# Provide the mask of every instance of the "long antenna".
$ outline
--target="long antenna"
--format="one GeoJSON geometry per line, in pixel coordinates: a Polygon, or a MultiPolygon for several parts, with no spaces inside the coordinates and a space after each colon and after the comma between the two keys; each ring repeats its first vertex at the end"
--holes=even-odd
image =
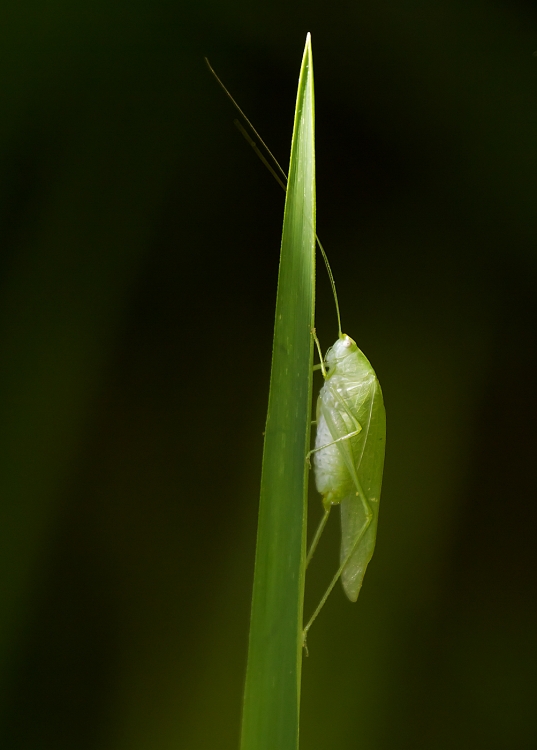
{"type": "MultiPolygon", "coordinates": [[[[278,172],[273,167],[258,147],[256,143],[251,137],[239,120],[235,119],[234,124],[281,187],[286,193],[288,177],[277,160],[251,122],[235,100],[214,70],[206,57],[204,58],[209,70],[233,105],[247,124],[267,153],[278,172]]],[[[334,298],[338,322],[339,336],[342,336],[340,313],[338,300],[334,277],[326,254],[317,234],[316,235],[316,240],[325,264],[329,278],[334,298]]]]}
{"type": "Polygon", "coordinates": [[[262,138],[246,115],[223,83],[210,64],[208,58],[204,57],[205,61],[210,71],[224,92],[230,100],[235,108],[246,122],[254,134],[266,150],[277,167],[280,173],[287,182],[287,176],[270,150],[262,138]]]}
{"type": "MultiPolygon", "coordinates": [[[[287,177],[280,167],[280,171],[283,177],[283,181],[280,176],[280,175],[276,172],[255,143],[238,119],[234,119],[234,124],[252,148],[259,158],[270,172],[281,187],[286,193],[287,187],[287,177]]],[[[273,156],[272,158],[279,168],[279,164],[275,160],[273,156]]],[[[272,156],[267,148],[266,151],[272,156]]],[[[265,143],[260,139],[261,143],[265,143]]]]}

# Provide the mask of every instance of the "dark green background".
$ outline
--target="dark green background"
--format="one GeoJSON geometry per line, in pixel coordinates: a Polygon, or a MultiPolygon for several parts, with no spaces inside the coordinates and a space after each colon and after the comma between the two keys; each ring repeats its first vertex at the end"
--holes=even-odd
{"type": "MultiPolygon", "coordinates": [[[[368,354],[383,385],[388,418],[387,460],[377,550],[357,606],[347,602],[338,587],[312,630],[303,681],[302,749],[534,749],[537,745],[537,509],[536,498],[537,414],[537,9],[521,0],[376,0],[303,3],[37,2],[4,4],[0,26],[0,680],[0,746],[9,750],[224,750],[237,748],[245,662],[258,494],[283,196],[232,125],[233,112],[203,65],[206,54],[284,164],[288,158],[296,85],[306,31],[312,31],[317,99],[318,230],[332,262],[340,296],[344,328],[368,354]]],[[[309,574],[306,608],[310,612],[337,563],[338,527],[334,519],[309,574]]],[[[336,322],[328,284],[319,267],[318,329],[324,348],[336,338],[336,322]]],[[[316,521],[322,507],[312,491],[311,513],[316,521]]]]}

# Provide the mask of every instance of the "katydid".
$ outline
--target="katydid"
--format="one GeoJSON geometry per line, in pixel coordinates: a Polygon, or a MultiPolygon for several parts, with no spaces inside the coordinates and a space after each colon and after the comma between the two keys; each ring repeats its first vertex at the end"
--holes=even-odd
{"type": "Polygon", "coordinates": [[[313,450],[316,487],[323,498],[324,514],[307,558],[309,562],[328,519],[332,505],[341,505],[341,538],[340,566],[317,608],[304,629],[304,639],[340,575],[346,596],[353,602],[357,600],[367,565],[374,551],[384,459],[386,426],[383,399],[379,382],[369,361],[350,337],[340,332],[338,339],[323,360],[317,340],[325,382],[319,394],[317,405],[317,426],[315,446],[313,450]]]}
{"type": "MultiPolygon", "coordinates": [[[[358,598],[366,568],[374,552],[385,450],[386,420],[381,388],[371,364],[352,338],[342,332],[338,300],[333,275],[324,249],[317,236],[317,242],[327,269],[335,301],[339,331],[338,339],[323,357],[316,333],[312,331],[320,358],[320,365],[315,368],[321,370],[325,381],[317,401],[317,425],[315,446],[306,457],[308,464],[313,456],[316,487],[323,499],[324,513],[307,556],[306,567],[310,562],[329,517],[332,505],[341,505],[341,540],[340,565],[321,601],[303,630],[303,642],[305,647],[308,632],[340,576],[346,596],[354,603],[358,598]]],[[[236,119],[234,123],[285,191],[287,176],[261,137],[219,78],[206,59],[209,69],[266,151],[277,171],[272,166],[242,125],[236,119]]]]}

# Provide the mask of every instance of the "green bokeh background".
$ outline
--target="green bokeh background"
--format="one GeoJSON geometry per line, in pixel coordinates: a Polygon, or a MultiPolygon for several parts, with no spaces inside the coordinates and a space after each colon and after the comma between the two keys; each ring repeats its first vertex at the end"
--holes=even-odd
{"type": "MultiPolygon", "coordinates": [[[[245,664],[264,418],[266,407],[283,196],[230,123],[234,114],[202,63],[206,54],[284,164],[288,160],[297,78],[306,32],[312,32],[316,76],[318,225],[338,283],[344,328],[368,354],[383,385],[388,418],[387,458],[377,550],[356,606],[336,590],[309,636],[310,657],[303,664],[302,749],[534,749],[537,745],[537,495],[535,488],[537,445],[537,9],[521,0],[371,0],[348,2],[65,2],[4,6],[0,28],[0,539],[0,746],[9,750],[225,750],[237,748],[245,664]]],[[[306,609],[310,612],[337,564],[338,528],[333,520],[309,573],[306,609]]],[[[317,329],[325,348],[338,333],[329,287],[320,267],[317,329]]],[[[321,515],[321,503],[312,491],[312,523],[321,515]]]]}

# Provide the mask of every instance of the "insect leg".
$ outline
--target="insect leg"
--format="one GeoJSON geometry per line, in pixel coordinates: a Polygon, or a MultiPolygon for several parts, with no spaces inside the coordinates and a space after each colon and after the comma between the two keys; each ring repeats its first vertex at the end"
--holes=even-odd
{"type": "Polygon", "coordinates": [[[327,509],[326,509],[319,525],[316,532],[306,559],[306,569],[309,564],[314,553],[327,522],[330,514],[331,506],[330,504],[327,509]]]}
{"type": "MultiPolygon", "coordinates": [[[[337,390],[327,383],[324,387],[328,387],[334,399],[338,401],[341,405],[343,410],[348,416],[355,428],[353,431],[344,434],[340,434],[347,428],[342,419],[340,417],[338,425],[325,410],[324,415],[332,436],[337,433],[341,436],[332,441],[309,451],[306,456],[306,460],[311,469],[310,455],[314,453],[335,444],[339,444],[342,457],[352,478],[354,483],[358,485],[358,479],[355,466],[349,448],[345,448],[345,442],[358,435],[363,430],[362,426],[355,417],[349,408],[345,400],[337,390]]],[[[318,416],[319,414],[319,404],[318,406],[318,416]]]]}
{"type": "Polygon", "coordinates": [[[342,573],[345,567],[356,550],[359,544],[371,522],[373,515],[364,497],[365,504],[369,510],[364,523],[351,549],[344,560],[340,565],[338,569],[321,600],[310,619],[303,630],[303,646],[306,648],[307,635],[310,628],[317,617],[342,573]]]}
{"type": "Polygon", "coordinates": [[[320,365],[314,365],[313,370],[321,369],[324,378],[326,379],[327,373],[325,366],[324,360],[319,340],[316,334],[316,329],[312,327],[311,332],[314,339],[316,345],[320,360],[320,365]]]}
{"type": "MultiPolygon", "coordinates": [[[[344,441],[358,434],[362,431],[362,427],[349,408],[346,402],[337,389],[329,386],[332,394],[340,403],[356,428],[355,430],[335,440],[334,443],[340,443],[340,451],[356,489],[356,495],[359,496],[363,505],[366,518],[373,514],[367,501],[359,481],[357,472],[361,462],[365,445],[365,440],[359,456],[353,456],[350,449],[346,447],[344,441]]],[[[337,423],[336,415],[331,415],[328,411],[324,413],[331,435],[340,434],[342,425],[337,423]]],[[[369,432],[373,403],[372,399],[367,422],[365,425],[365,435],[366,439],[369,432]]]]}
{"type": "Polygon", "coordinates": [[[308,452],[306,456],[306,460],[310,465],[310,456],[314,453],[324,449],[330,446],[347,440],[357,435],[362,431],[362,427],[358,423],[358,429],[347,434],[331,442],[313,449],[308,452]]]}
{"type": "MultiPolygon", "coordinates": [[[[372,526],[372,537],[367,531],[374,520],[376,512],[371,505],[369,499],[363,491],[358,475],[362,462],[365,446],[370,433],[372,415],[375,392],[370,394],[369,414],[363,424],[365,437],[361,442],[360,448],[356,451],[341,451],[355,488],[355,496],[349,494],[341,502],[342,550],[341,554],[343,587],[348,598],[352,601],[356,601],[361,585],[367,564],[371,557],[374,545],[375,530],[372,526]]],[[[337,432],[337,425],[335,422],[331,429],[332,433],[337,432]]]]}

